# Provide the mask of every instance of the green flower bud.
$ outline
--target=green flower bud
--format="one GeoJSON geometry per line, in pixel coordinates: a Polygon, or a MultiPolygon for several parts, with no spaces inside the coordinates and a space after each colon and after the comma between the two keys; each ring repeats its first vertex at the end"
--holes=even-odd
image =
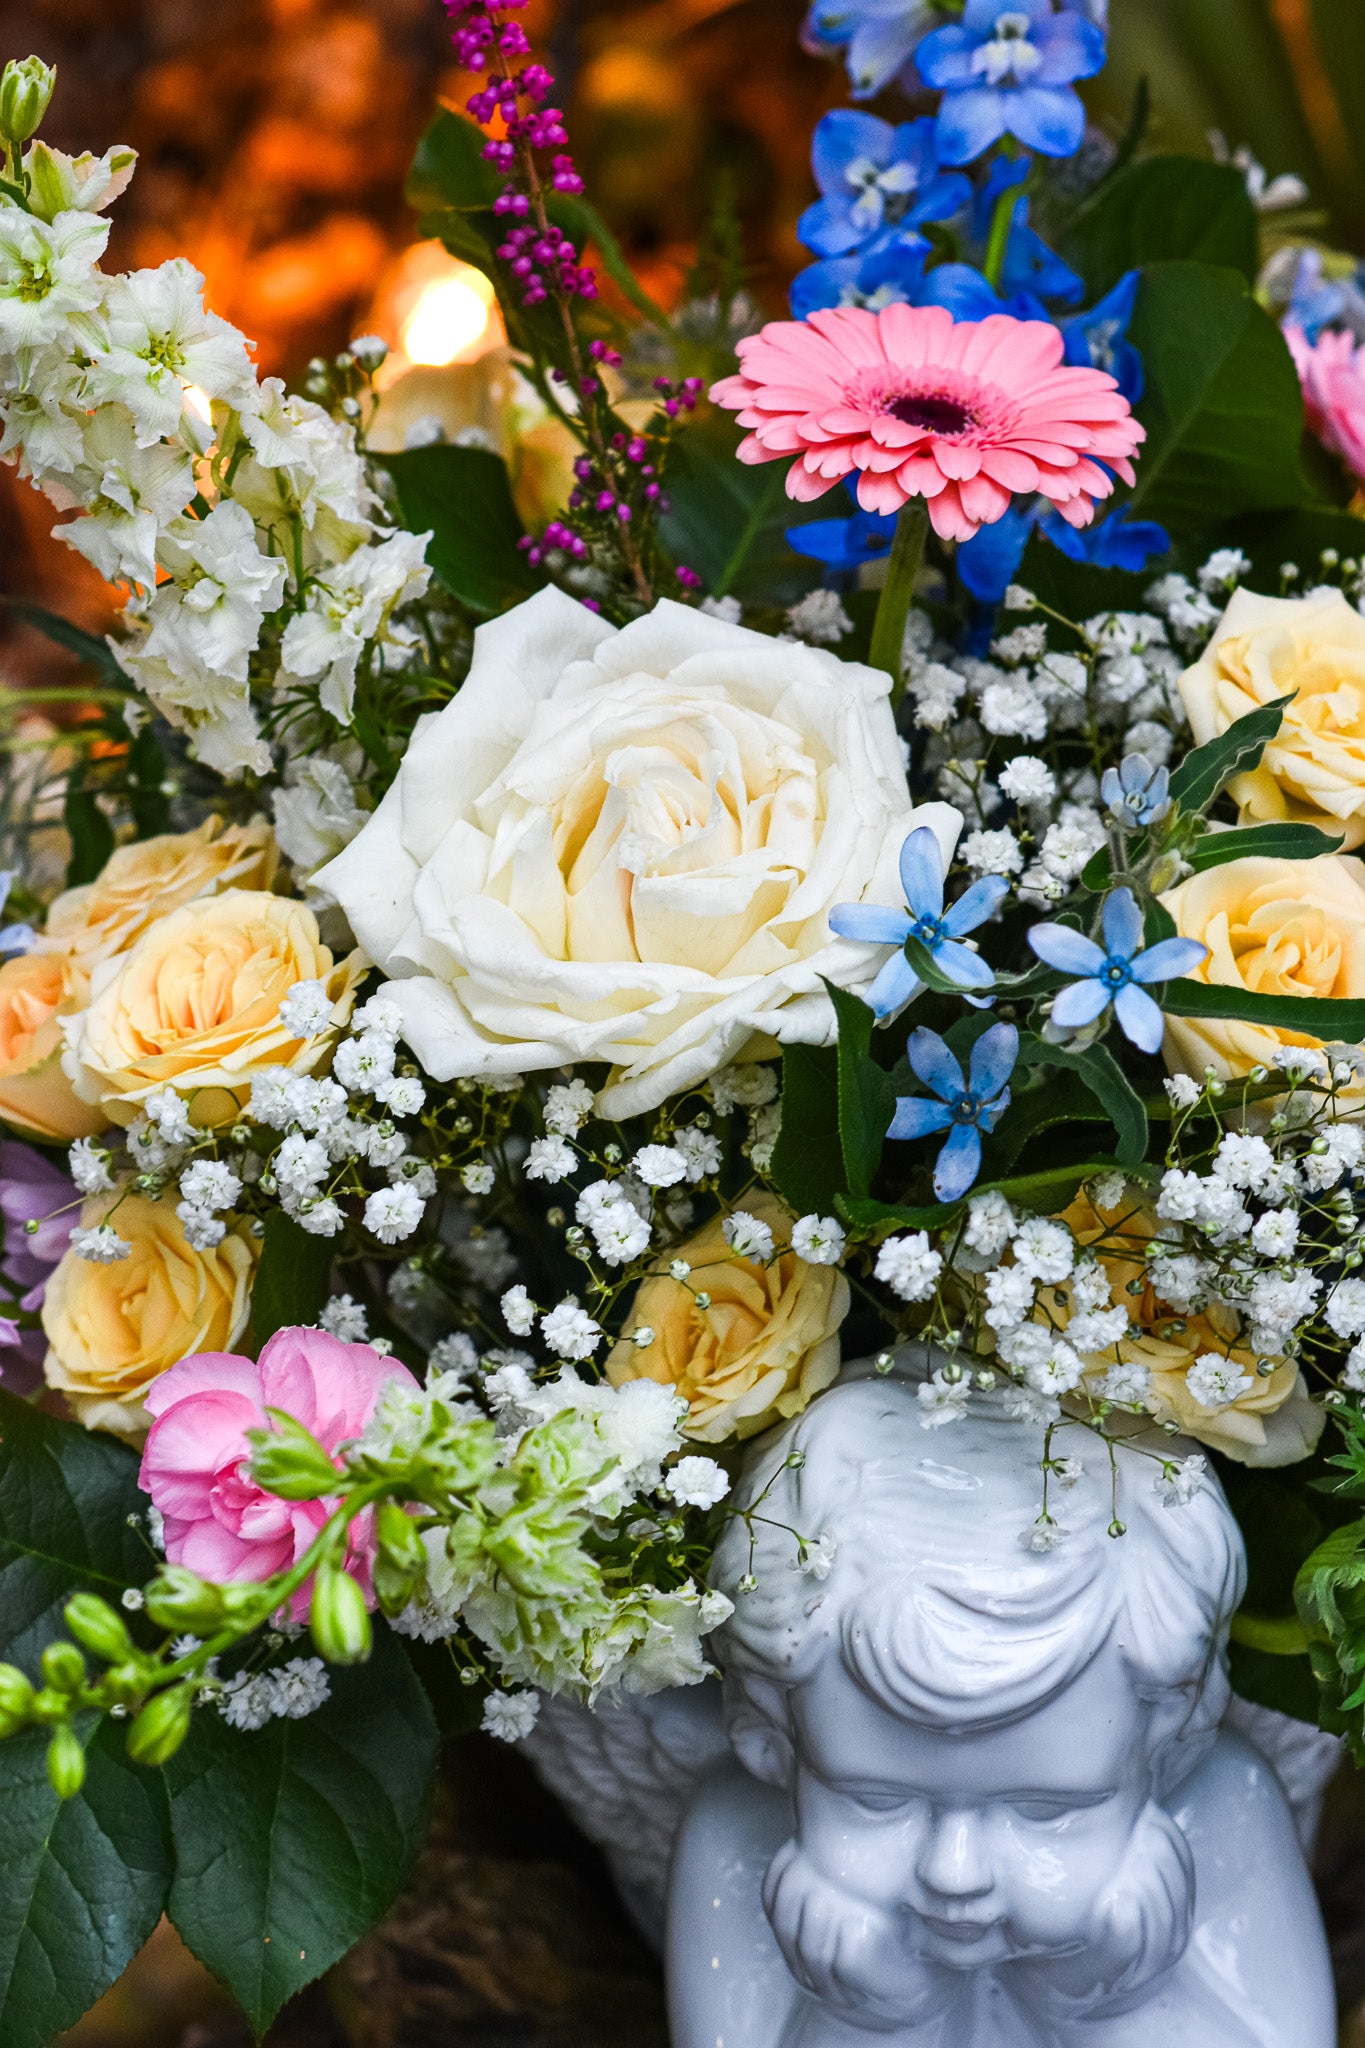
{"type": "Polygon", "coordinates": [[[0,133],[9,144],[22,145],[36,132],[48,107],[55,83],[56,72],[34,55],[22,60],[10,60],[0,78],[0,133]]]}
{"type": "Polygon", "coordinates": [[[328,1662],[346,1664],[361,1662],[370,1655],[372,1631],[363,1593],[357,1582],[336,1564],[323,1564],[316,1575],[310,1615],[311,1634],[320,1655],[328,1662]]]}
{"type": "Polygon", "coordinates": [[[375,1531],[380,1551],[396,1565],[414,1575],[424,1572],[427,1561],[426,1546],[412,1517],[393,1500],[385,1500],[376,1508],[375,1531]]]}
{"type": "Polygon", "coordinates": [[[85,1778],[85,1756],[81,1742],[70,1725],[64,1723],[55,1729],[49,1744],[46,1761],[49,1780],[58,1798],[63,1800],[73,1797],[80,1792],[85,1778]]]}
{"type": "Polygon", "coordinates": [[[246,1432],[253,1449],[250,1469],[254,1479],[264,1489],[283,1499],[302,1501],[338,1493],[341,1475],[322,1446],[300,1423],[282,1411],[267,1408],[273,1428],[246,1432]]]}
{"type": "Polygon", "coordinates": [[[26,1724],[34,1696],[34,1688],[23,1672],[11,1664],[0,1664],[0,1737],[13,1733],[26,1724]]]}
{"type": "Polygon", "coordinates": [[[132,1646],[128,1630],[120,1615],[102,1598],[89,1592],[73,1596],[64,1609],[65,1624],[77,1642],[93,1655],[108,1663],[118,1663],[129,1655],[132,1646]]]}
{"type": "Polygon", "coordinates": [[[166,1565],[145,1590],[145,1610],[157,1627],[173,1631],[187,1631],[202,1637],[211,1634],[222,1622],[226,1610],[222,1591],[183,1566],[166,1565]]]}
{"type": "Polygon", "coordinates": [[[153,1696],[142,1709],[130,1727],[126,1743],[127,1753],[133,1761],[151,1768],[161,1767],[177,1752],[188,1734],[196,1684],[192,1682],[176,1686],[153,1696]]]}
{"type": "Polygon", "coordinates": [[[43,1674],[48,1686],[59,1693],[74,1693],[81,1689],[87,1679],[85,1661],[74,1644],[63,1642],[54,1642],[43,1651],[41,1661],[43,1674]]]}

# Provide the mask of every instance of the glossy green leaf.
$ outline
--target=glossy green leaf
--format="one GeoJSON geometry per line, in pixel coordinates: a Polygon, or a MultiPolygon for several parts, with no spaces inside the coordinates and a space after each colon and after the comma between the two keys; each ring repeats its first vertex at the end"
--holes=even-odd
{"type": "Polygon", "coordinates": [[[166,1768],[175,1867],[169,1914],[190,1949],[229,1987],[259,2035],[287,1999],[344,1955],[391,1905],[424,1838],[438,1740],[430,1704],[396,1641],[381,1623],[368,1664],[330,1670],[331,1697],[319,1710],[300,1720],[277,1718],[253,1733],[234,1730],[217,1714],[197,1714],[188,1740],[166,1768]]]}
{"type": "Polygon", "coordinates": [[[1234,773],[1250,771],[1258,764],[1265,746],[1278,732],[1283,719],[1283,708],[1291,699],[1291,693],[1240,717],[1224,732],[1188,753],[1170,776],[1170,796],[1188,813],[1202,813],[1234,773]]]}
{"type": "Polygon", "coordinates": [[[783,1048],[782,1122],[771,1162],[772,1180],[796,1214],[829,1213],[844,1181],[841,1165],[838,1107],[838,1056],[835,1048],[793,1044],[783,1048]]]}
{"type": "Polygon", "coordinates": [[[840,490],[808,506],[795,503],[785,495],[786,461],[745,466],[734,458],[742,435],[729,421],[714,417],[685,429],[677,438],[668,474],[669,510],[660,521],[664,540],[677,560],[695,569],[712,595],[729,594],[774,605],[794,602],[820,581],[821,565],[795,554],[785,541],[785,529],[817,519],[847,516],[848,496],[840,490]]]}
{"type": "Polygon", "coordinates": [[[1307,1034],[1321,1041],[1359,1044],[1365,1041],[1365,1000],[1300,997],[1252,992],[1246,989],[1179,979],[1166,984],[1161,1008],[1169,1014],[1204,1019],[1243,1021],[1307,1034]]]}
{"type": "Polygon", "coordinates": [[[1161,155],[1136,163],[1104,184],[1094,201],[1084,208],[1074,224],[1069,252],[1084,276],[1090,302],[1104,295],[1130,270],[1165,261],[1188,260],[1232,269],[1253,281],[1257,269],[1258,223],[1242,174],[1234,167],[1196,158],[1161,155]]]}
{"type": "Polygon", "coordinates": [[[403,523],[411,532],[432,532],[427,557],[437,578],[476,617],[490,617],[520,602],[545,580],[529,563],[518,545],[524,531],[514,503],[505,462],[492,451],[441,444],[382,457],[394,482],[403,523]]]}
{"type": "Polygon", "coordinates": [[[63,820],[71,840],[71,852],[66,872],[66,886],[73,887],[92,881],[100,873],[115,848],[114,831],[94,792],[81,786],[78,767],[69,781],[64,801],[63,820]]]}
{"type": "Polygon", "coordinates": [[[90,1714],[79,1731],[86,1753],[86,1780],[77,1796],[60,1802],[47,1779],[45,1733],[37,1730],[0,1742],[0,2041],[7,2048],[43,2048],[74,2022],[114,1983],[155,1928],[163,1912],[170,1875],[166,1793],[160,1774],[139,1769],[124,1754],[125,1725],[90,1714]]]}
{"type": "Polygon", "coordinates": [[[265,1215],[263,1245],[252,1290],[251,1325],[258,1344],[263,1343],[280,1328],[315,1324],[328,1295],[333,1250],[328,1239],[307,1232],[281,1210],[272,1209],[265,1215]]]}
{"type": "Polygon", "coordinates": [[[1338,851],[1344,842],[1340,836],[1328,835],[1308,825],[1275,823],[1209,834],[1197,841],[1188,853],[1189,862],[1197,873],[1236,859],[1253,857],[1307,860],[1338,851]]]}
{"type": "Polygon", "coordinates": [[[1057,1072],[1037,1087],[1016,1089],[1009,1108],[992,1135],[984,1142],[981,1181],[993,1180],[1008,1172],[1034,1138],[1055,1127],[1109,1121],[1108,1113],[1078,1074],[1057,1072]]]}
{"type": "Polygon", "coordinates": [[[1099,1042],[1080,1051],[1050,1045],[1028,1033],[1020,1041],[1020,1065],[1053,1067],[1075,1075],[1097,1102],[1115,1129],[1117,1163],[1127,1166],[1136,1165],[1145,1157],[1148,1127],[1145,1108],[1108,1047],[1099,1042]]]}
{"type": "Polygon", "coordinates": [[[60,1612],[72,1592],[91,1588],[116,1602],[125,1588],[149,1578],[157,1560],[145,1535],[128,1520],[142,1515],[149,1503],[136,1485],[138,1454],[114,1438],[62,1421],[0,1390],[0,1660],[17,1663],[36,1678],[40,1652],[49,1640],[64,1633],[60,1612]]]}
{"type": "Polygon", "coordinates": [[[1137,458],[1137,485],[1128,503],[1134,516],[1158,520],[1175,534],[1248,512],[1300,504],[1306,492],[1299,462],[1304,411],[1297,374],[1281,333],[1236,272],[1195,263],[1161,263],[1145,271],[1129,336],[1145,360],[1146,392],[1137,412],[1149,435],[1137,458]]]}
{"type": "Polygon", "coordinates": [[[866,1196],[882,1156],[887,1130],[895,1110],[896,1098],[889,1074],[874,1061],[869,1047],[876,1020],[873,1011],[859,999],[825,981],[838,1018],[838,1131],[848,1191],[855,1197],[866,1196]]]}
{"type": "Polygon", "coordinates": [[[409,204],[420,213],[444,208],[475,212],[491,209],[505,181],[481,153],[487,137],[469,117],[441,109],[418,141],[404,191],[409,204]]]}

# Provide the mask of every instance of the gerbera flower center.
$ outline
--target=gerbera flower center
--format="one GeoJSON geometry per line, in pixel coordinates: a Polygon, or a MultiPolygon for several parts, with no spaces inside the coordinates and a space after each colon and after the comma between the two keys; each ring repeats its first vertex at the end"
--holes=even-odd
{"type": "Polygon", "coordinates": [[[974,414],[961,401],[946,394],[924,393],[907,393],[889,402],[887,412],[904,423],[938,434],[958,434],[977,424],[974,414]]]}

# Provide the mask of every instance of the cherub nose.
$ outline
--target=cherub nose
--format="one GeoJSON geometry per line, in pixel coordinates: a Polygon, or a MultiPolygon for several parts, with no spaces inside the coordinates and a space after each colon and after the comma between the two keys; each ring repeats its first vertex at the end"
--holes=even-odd
{"type": "Polygon", "coordinates": [[[946,1899],[978,1898],[990,1890],[993,1880],[983,1850],[977,1818],[971,1811],[945,1810],[935,1813],[927,1827],[916,1859],[916,1873],[925,1888],[946,1899]]]}

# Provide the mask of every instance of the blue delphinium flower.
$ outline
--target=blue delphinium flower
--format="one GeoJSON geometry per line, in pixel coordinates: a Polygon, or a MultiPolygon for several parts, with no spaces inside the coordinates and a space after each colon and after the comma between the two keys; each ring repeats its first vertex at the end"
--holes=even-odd
{"type": "Polygon", "coordinates": [[[864,563],[881,559],[888,554],[896,527],[896,515],[883,515],[864,512],[856,507],[850,516],[814,521],[786,529],[785,539],[794,552],[823,563],[829,572],[836,574],[853,572],[864,563]]]}
{"type": "Polygon", "coordinates": [[[1157,767],[1144,755],[1135,752],[1124,757],[1120,767],[1106,769],[1101,782],[1101,797],[1111,812],[1128,824],[1144,826],[1157,822],[1170,811],[1169,771],[1165,766],[1157,767]]]}
{"type": "Polygon", "coordinates": [[[1086,562],[1096,567],[1119,569],[1132,573],[1141,572],[1152,558],[1167,554],[1172,546],[1169,534],[1157,522],[1132,519],[1124,508],[1085,529],[1073,528],[1052,509],[1039,520],[1039,529],[1050,543],[1073,560],[1086,562]]]}
{"type": "MultiPolygon", "coordinates": [[[[1084,295],[1084,281],[1029,227],[1029,199],[1021,193],[1016,201],[1000,277],[1000,291],[1006,299],[1025,292],[1040,300],[1054,300],[1073,305],[1084,295]]],[[[998,201],[1014,188],[1025,185],[1033,163],[1028,155],[1010,157],[1000,152],[991,160],[986,177],[974,196],[972,222],[975,255],[984,260],[998,201]]]]}
{"type": "Polygon", "coordinates": [[[947,1129],[950,1133],[935,1165],[933,1186],[940,1201],[955,1201],[965,1194],[976,1179],[981,1163],[981,1131],[991,1132],[1010,1101],[1009,1080],[1017,1058],[1019,1038],[1014,1025],[997,1022],[978,1038],[971,1052],[968,1078],[964,1079],[960,1064],[941,1035],[921,1026],[910,1035],[906,1054],[913,1070],[938,1099],[900,1097],[887,1136],[907,1141],[947,1129]]]}
{"type": "Polygon", "coordinates": [[[1123,397],[1134,407],[1142,397],[1145,379],[1141,354],[1127,338],[1140,282],[1140,271],[1129,271],[1095,306],[1060,323],[1064,341],[1064,359],[1074,366],[1100,369],[1115,377],[1123,397]]]}
{"type": "MultiPolygon", "coordinates": [[[[37,936],[34,928],[26,923],[10,923],[0,928],[0,958],[25,953],[35,945],[37,936]]],[[[15,871],[0,871],[0,914],[2,914],[15,878],[15,871]]]]}
{"type": "Polygon", "coordinates": [[[843,49],[855,98],[871,98],[908,65],[922,39],[945,18],[931,0],[815,0],[803,27],[802,40],[808,49],[831,52],[843,49]]]}
{"type": "Polygon", "coordinates": [[[1105,64],[1104,30],[1078,12],[1054,13],[1050,0],[1021,0],[1003,9],[997,0],[968,0],[960,23],[937,28],[916,47],[916,65],[923,82],[944,92],[937,119],[940,160],[949,164],[968,164],[1006,134],[1050,157],[1069,157],[1079,148],[1085,129],[1085,110],[1073,82],[1095,75],[1105,64]]]}
{"type": "Polygon", "coordinates": [[[1059,993],[1052,1006],[1052,1022],[1065,1029],[1078,1029],[1095,1021],[1112,1002],[1122,1033],[1143,1052],[1156,1053],[1164,1034],[1161,1010],[1140,984],[1160,982],[1185,974],[1208,957],[1208,949],[1202,942],[1173,936],[1143,950],[1143,916],[1131,890],[1123,886],[1109,893],[1102,910],[1103,947],[1067,925],[1051,923],[1035,926],[1026,934],[1031,948],[1049,967],[1081,977],[1059,993]]]}
{"type": "Polygon", "coordinates": [[[812,166],[822,197],[804,211],[797,226],[801,241],[820,257],[836,257],[862,245],[886,227],[901,224],[911,227],[946,219],[970,202],[970,182],[959,172],[941,172],[938,161],[933,120],[927,117],[893,126],[870,115],[846,108],[829,113],[817,124],[812,141],[812,166]]]}
{"type": "Polygon", "coordinates": [[[989,987],[995,980],[991,969],[974,951],[958,942],[988,919],[1008,892],[1009,884],[999,875],[976,880],[945,913],[942,857],[937,837],[929,827],[919,827],[908,834],[900,854],[900,874],[908,908],[903,913],[885,905],[836,905],[829,915],[830,926],[840,937],[898,947],[877,975],[864,1000],[882,1018],[902,1007],[921,986],[902,948],[912,936],[927,948],[943,972],[965,990],[989,987]]]}

